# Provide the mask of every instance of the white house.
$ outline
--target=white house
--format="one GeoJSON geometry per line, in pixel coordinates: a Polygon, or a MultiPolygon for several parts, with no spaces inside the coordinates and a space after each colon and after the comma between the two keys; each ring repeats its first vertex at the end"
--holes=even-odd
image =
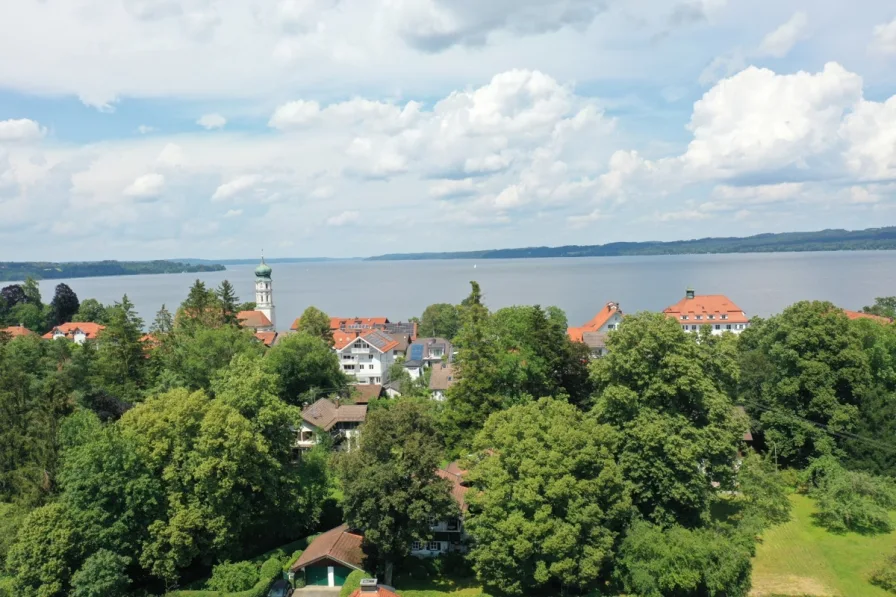
{"type": "Polygon", "coordinates": [[[310,449],[320,442],[324,434],[329,435],[340,448],[349,450],[356,445],[359,433],[358,428],[366,420],[367,406],[363,404],[340,404],[326,398],[322,398],[303,410],[302,415],[302,423],[296,434],[295,448],[301,451],[310,449]]]}
{"type": "Polygon", "coordinates": [[[41,337],[45,339],[54,339],[63,338],[72,341],[77,344],[83,344],[88,340],[95,340],[99,334],[106,327],[99,324],[88,322],[68,322],[55,327],[41,337]]]}
{"type": "Polygon", "coordinates": [[[610,301],[590,321],[580,327],[568,328],[567,333],[572,341],[584,343],[590,347],[593,358],[607,355],[606,339],[609,332],[618,328],[622,321],[624,315],[618,303],[610,301]]]}
{"type": "Polygon", "coordinates": [[[348,332],[338,331],[334,332],[334,350],[339,358],[342,369],[345,374],[354,377],[358,383],[382,384],[388,381],[388,372],[390,367],[395,361],[395,349],[400,343],[390,335],[380,330],[370,329],[371,330],[348,332]]]}
{"type": "Polygon", "coordinates": [[[416,541],[412,543],[411,554],[418,557],[434,557],[446,553],[466,550],[465,542],[466,536],[463,525],[463,515],[467,510],[465,496],[469,488],[464,483],[463,477],[466,472],[454,461],[443,469],[438,469],[436,472],[439,477],[449,480],[451,484],[450,493],[457,503],[461,513],[460,517],[439,521],[434,521],[432,528],[432,538],[426,541],[416,541]]]}
{"type": "Polygon", "coordinates": [[[693,289],[687,288],[685,297],[675,304],[662,311],[668,317],[676,320],[685,332],[696,333],[703,326],[709,325],[713,335],[718,335],[728,332],[739,334],[749,326],[749,320],[744,311],[724,295],[696,295],[693,289]]]}

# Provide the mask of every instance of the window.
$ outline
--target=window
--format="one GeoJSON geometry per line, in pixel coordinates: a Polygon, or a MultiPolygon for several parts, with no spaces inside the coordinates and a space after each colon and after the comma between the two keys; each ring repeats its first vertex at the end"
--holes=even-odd
{"type": "Polygon", "coordinates": [[[353,356],[349,354],[342,354],[343,360],[349,360],[353,359],[353,356]]]}
{"type": "Polygon", "coordinates": [[[722,327],[718,324],[717,324],[714,326],[715,330],[720,330],[721,328],[722,327]]]}
{"type": "Polygon", "coordinates": [[[695,319],[700,320],[702,319],[702,315],[697,315],[696,314],[695,319]]]}
{"type": "Polygon", "coordinates": [[[692,325],[691,327],[692,331],[696,331],[698,328],[698,326],[696,325],[692,325]]]}
{"type": "Polygon", "coordinates": [[[682,329],[686,331],[689,329],[688,325],[682,325],[682,329]]]}
{"type": "Polygon", "coordinates": [[[369,364],[367,368],[371,370],[374,369],[374,365],[373,364],[369,364]]]}
{"type": "Polygon", "coordinates": [[[432,551],[441,551],[441,543],[436,541],[429,541],[431,542],[427,542],[427,550],[432,551]]]}
{"type": "Polygon", "coordinates": [[[688,320],[688,316],[686,315],[682,315],[681,318],[683,320],[688,320]]]}
{"type": "Polygon", "coordinates": [[[607,327],[608,330],[614,330],[616,326],[614,325],[616,324],[608,324],[607,327]]]}
{"type": "Polygon", "coordinates": [[[728,315],[726,314],[722,314],[721,317],[721,319],[726,320],[728,319],[728,315]]]}
{"type": "Polygon", "coordinates": [[[376,377],[375,379],[375,383],[381,383],[381,377],[376,377]]]}
{"type": "Polygon", "coordinates": [[[731,330],[732,328],[731,324],[727,324],[726,327],[727,330],[731,330]]]}
{"type": "Polygon", "coordinates": [[[456,531],[459,527],[459,523],[457,519],[450,519],[447,523],[446,528],[447,526],[447,530],[452,531],[456,531]]]}
{"type": "Polygon", "coordinates": [[[708,317],[708,319],[712,320],[716,317],[714,315],[710,314],[708,317]]]}
{"type": "Polygon", "coordinates": [[[344,368],[344,370],[354,370],[355,368],[356,367],[352,364],[347,364],[343,366],[344,368]]]}
{"type": "Polygon", "coordinates": [[[414,541],[412,544],[412,549],[415,551],[419,551],[423,549],[423,543],[419,541],[414,541]]]}

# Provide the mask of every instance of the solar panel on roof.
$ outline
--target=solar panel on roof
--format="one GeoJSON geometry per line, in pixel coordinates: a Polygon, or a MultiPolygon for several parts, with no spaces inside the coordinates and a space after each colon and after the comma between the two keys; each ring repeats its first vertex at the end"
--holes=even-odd
{"type": "Polygon", "coordinates": [[[423,360],[423,354],[424,346],[419,344],[415,344],[411,346],[411,351],[410,360],[417,361],[423,360]]]}

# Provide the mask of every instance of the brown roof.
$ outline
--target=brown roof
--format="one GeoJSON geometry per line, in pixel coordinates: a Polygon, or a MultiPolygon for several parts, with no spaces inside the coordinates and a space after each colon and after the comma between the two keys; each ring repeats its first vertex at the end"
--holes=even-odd
{"type": "Polygon", "coordinates": [[[582,335],[582,342],[592,349],[599,349],[606,348],[606,343],[608,335],[607,333],[591,332],[584,332],[582,335]]]}
{"type": "Polygon", "coordinates": [[[883,323],[890,323],[893,321],[891,319],[886,317],[862,312],[859,312],[843,309],[844,314],[851,320],[860,319],[869,319],[877,321],[883,323]]]}
{"type": "Polygon", "coordinates": [[[57,331],[63,334],[68,338],[73,338],[76,332],[80,331],[84,333],[88,339],[95,339],[98,335],[106,327],[92,322],[68,322],[55,327],[41,337],[45,339],[52,339],[57,331]]]}
{"type": "Polygon", "coordinates": [[[435,472],[440,478],[447,479],[452,483],[451,490],[451,494],[462,511],[467,511],[467,505],[465,501],[465,496],[469,488],[463,485],[463,476],[466,471],[462,470],[456,461],[451,463],[444,469],[439,469],[435,472]]]}
{"type": "Polygon", "coordinates": [[[343,524],[320,535],[314,539],[291,568],[295,572],[322,559],[331,559],[358,570],[362,570],[364,555],[361,547],[363,539],[361,535],[350,532],[347,525],[343,524]]]}
{"type": "Polygon", "coordinates": [[[0,334],[6,333],[12,337],[20,337],[25,336],[36,335],[34,332],[23,326],[19,325],[20,326],[12,326],[5,328],[0,329],[0,334]]]}
{"type": "Polygon", "coordinates": [[[322,398],[303,410],[302,415],[304,420],[312,425],[327,431],[333,428],[338,422],[363,422],[366,418],[367,406],[363,404],[351,405],[338,405],[326,398],[322,398]]]}
{"type": "MultiPolygon", "coordinates": [[[[332,331],[343,330],[360,330],[381,328],[390,321],[384,317],[362,318],[346,318],[330,317],[330,328],[332,331]]],[[[297,318],[290,328],[297,331],[301,318],[297,318]]]]}
{"type": "Polygon", "coordinates": [[[341,350],[347,347],[359,338],[362,339],[369,345],[383,353],[387,352],[395,348],[400,344],[393,337],[380,330],[374,329],[370,329],[362,332],[352,331],[336,331],[333,333],[334,341],[334,349],[341,350]]]}
{"type": "Polygon", "coordinates": [[[242,311],[237,314],[237,318],[241,326],[255,329],[265,327],[270,327],[273,325],[269,318],[262,312],[257,310],[255,311],[242,311]]]}
{"type": "Polygon", "coordinates": [[[367,404],[372,399],[378,398],[381,395],[383,386],[379,384],[357,384],[351,387],[355,390],[352,394],[356,394],[353,397],[356,404],[367,404]]]}
{"type": "Polygon", "coordinates": [[[724,295],[696,295],[692,298],[685,297],[675,304],[664,309],[663,313],[672,318],[700,324],[718,323],[722,321],[726,323],[749,323],[749,318],[745,315],[744,311],[724,295]],[[695,320],[698,314],[702,319],[695,320]],[[726,316],[723,321],[722,314],[726,316]],[[712,316],[712,321],[708,318],[712,316]]]}
{"type": "Polygon", "coordinates": [[[616,313],[623,315],[618,303],[611,301],[606,304],[589,322],[580,327],[576,327],[568,328],[567,333],[571,340],[575,342],[585,342],[584,337],[584,333],[596,332],[616,313]]]}
{"type": "Polygon", "coordinates": [[[277,336],[277,332],[271,331],[260,331],[253,334],[259,340],[267,347],[271,347],[274,343],[277,336]]]}
{"type": "Polygon", "coordinates": [[[432,367],[429,385],[429,390],[446,390],[452,386],[453,386],[456,380],[454,376],[454,368],[452,364],[448,363],[432,367]]]}

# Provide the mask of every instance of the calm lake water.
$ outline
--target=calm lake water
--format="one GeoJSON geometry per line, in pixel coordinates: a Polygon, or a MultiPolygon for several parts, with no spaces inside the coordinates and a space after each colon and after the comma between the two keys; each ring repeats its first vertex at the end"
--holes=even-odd
{"type": "MultiPolygon", "coordinates": [[[[768,316],[801,299],[822,299],[856,311],[878,296],[896,295],[896,251],[871,251],[863,252],[835,252],[536,259],[367,262],[363,261],[273,264],[273,286],[278,329],[288,329],[292,321],[310,304],[333,316],[350,317],[385,316],[396,321],[420,314],[427,305],[437,302],[459,303],[469,292],[469,280],[478,280],[490,309],[519,304],[555,305],[565,310],[571,325],[582,325],[608,301],[617,301],[625,312],[662,309],[680,300],[689,284],[700,294],[725,294],[750,315],[768,316]]],[[[127,293],[148,326],[163,303],[173,311],[186,296],[190,286],[197,277],[213,288],[226,278],[233,283],[241,300],[254,300],[254,266],[238,266],[220,272],[47,280],[39,282],[45,302],[51,300],[56,283],[67,282],[82,300],[91,297],[109,304],[127,293]]]]}

